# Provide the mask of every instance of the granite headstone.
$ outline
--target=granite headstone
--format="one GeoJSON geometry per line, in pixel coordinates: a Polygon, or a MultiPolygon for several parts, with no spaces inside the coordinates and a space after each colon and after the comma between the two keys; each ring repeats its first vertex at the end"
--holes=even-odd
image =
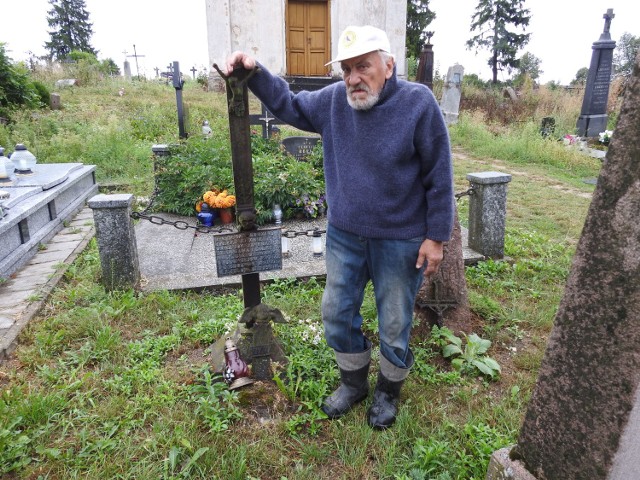
{"type": "Polygon", "coordinates": [[[456,64],[449,68],[447,74],[445,83],[443,89],[443,93],[440,105],[442,111],[447,125],[457,123],[459,114],[459,108],[461,97],[461,91],[462,81],[464,74],[464,67],[458,64],[456,64]]]}
{"type": "Polygon", "coordinates": [[[607,107],[613,60],[613,52],[617,43],[611,39],[610,30],[611,21],[615,16],[612,9],[608,9],[604,15],[605,23],[604,29],[598,41],[594,42],[592,47],[593,51],[580,115],[577,122],[578,135],[582,137],[598,137],[599,133],[605,130],[608,122],[607,107]]]}

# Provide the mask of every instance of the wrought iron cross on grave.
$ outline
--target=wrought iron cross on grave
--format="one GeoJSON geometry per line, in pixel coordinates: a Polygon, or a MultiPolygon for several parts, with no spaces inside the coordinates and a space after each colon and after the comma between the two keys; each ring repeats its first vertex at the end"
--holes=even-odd
{"type": "Polygon", "coordinates": [[[253,170],[251,148],[249,107],[247,83],[256,70],[249,70],[236,66],[231,75],[227,76],[214,63],[214,67],[226,83],[233,173],[236,198],[236,213],[239,232],[214,236],[214,243],[218,276],[241,275],[245,310],[240,320],[253,330],[253,341],[251,355],[254,376],[259,379],[271,379],[270,360],[276,347],[271,330],[270,321],[285,323],[281,312],[261,304],[259,271],[282,270],[281,235],[281,228],[257,228],[254,199],[253,170]]]}

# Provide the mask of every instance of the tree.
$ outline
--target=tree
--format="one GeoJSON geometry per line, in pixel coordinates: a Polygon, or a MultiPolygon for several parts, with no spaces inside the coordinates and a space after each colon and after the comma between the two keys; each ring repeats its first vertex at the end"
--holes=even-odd
{"type": "Polygon", "coordinates": [[[584,86],[586,83],[588,77],[589,69],[588,67],[581,67],[576,73],[575,77],[570,83],[571,86],[584,86]]]}
{"type": "Polygon", "coordinates": [[[107,58],[101,62],[100,66],[100,70],[105,74],[111,76],[120,76],[120,69],[119,67],[112,58],[107,58]]]}
{"type": "Polygon", "coordinates": [[[640,37],[634,36],[627,32],[625,32],[621,37],[616,46],[614,53],[613,65],[614,75],[629,78],[632,74],[636,56],[640,47],[640,37]]]}
{"type": "Polygon", "coordinates": [[[525,77],[528,77],[535,82],[543,72],[540,68],[541,63],[541,59],[526,51],[518,61],[517,67],[518,72],[514,80],[514,84],[521,85],[524,81],[525,77]]]}
{"type": "Polygon", "coordinates": [[[429,9],[429,0],[407,0],[407,16],[406,39],[407,56],[418,58],[426,38],[425,31],[426,27],[435,19],[435,13],[429,9]]]}
{"type": "Polygon", "coordinates": [[[38,94],[31,80],[25,67],[14,63],[6,54],[4,43],[0,43],[0,117],[8,117],[12,110],[20,106],[34,107],[38,106],[39,99],[38,94]]]}
{"type": "Polygon", "coordinates": [[[506,67],[509,71],[519,65],[516,56],[518,50],[528,43],[530,34],[511,31],[506,27],[511,26],[523,29],[530,24],[530,11],[524,8],[524,0],[479,0],[476,10],[472,17],[471,32],[478,31],[479,33],[467,41],[467,48],[488,49],[493,53],[488,60],[488,64],[492,69],[493,74],[492,81],[495,85],[498,81],[498,70],[502,70],[506,67]]]}
{"type": "Polygon", "coordinates": [[[48,32],[52,41],[46,42],[44,46],[49,53],[49,59],[63,60],[67,58],[71,51],[75,50],[90,53],[97,56],[97,52],[90,44],[90,39],[93,32],[91,23],[89,23],[89,15],[86,9],[84,0],[49,0],[51,8],[48,13],[47,21],[49,26],[52,30],[48,32]]]}

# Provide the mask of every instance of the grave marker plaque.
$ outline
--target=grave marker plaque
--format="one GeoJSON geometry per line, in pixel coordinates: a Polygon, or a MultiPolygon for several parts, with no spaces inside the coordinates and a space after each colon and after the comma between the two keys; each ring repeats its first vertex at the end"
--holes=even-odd
{"type": "Polygon", "coordinates": [[[236,233],[222,234],[214,236],[214,244],[216,260],[217,273],[219,277],[235,275],[241,275],[282,269],[281,240],[281,228],[268,228],[266,229],[236,233]]]}
{"type": "Polygon", "coordinates": [[[282,143],[286,151],[293,156],[299,161],[305,161],[307,157],[311,154],[314,148],[321,139],[317,137],[295,136],[283,139],[282,143]]]}

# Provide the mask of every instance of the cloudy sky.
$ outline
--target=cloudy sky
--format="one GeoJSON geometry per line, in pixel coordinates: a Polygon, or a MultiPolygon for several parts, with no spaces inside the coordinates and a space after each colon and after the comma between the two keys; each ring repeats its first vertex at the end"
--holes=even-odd
{"type": "MultiPolygon", "coordinates": [[[[173,61],[179,61],[183,73],[194,67],[200,70],[209,68],[208,61],[205,0],[183,0],[171,2],[164,0],[84,0],[93,26],[92,45],[98,50],[100,59],[111,58],[122,68],[124,57],[137,51],[139,72],[153,77],[155,67],[163,69],[173,61]]],[[[542,83],[552,80],[567,84],[579,69],[589,65],[592,43],[598,39],[604,25],[603,15],[608,8],[613,8],[615,16],[611,26],[612,39],[617,41],[624,32],[640,37],[640,0],[525,0],[525,6],[531,10],[532,18],[527,32],[531,33],[531,42],[519,53],[530,52],[542,60],[542,83]]],[[[466,49],[465,42],[471,37],[470,24],[477,0],[431,0],[430,7],[436,12],[437,18],[428,28],[436,33],[433,38],[436,65],[443,74],[453,63],[463,64],[466,73],[475,73],[488,80],[492,74],[486,62],[489,55],[487,51],[474,52],[466,49]]],[[[45,52],[42,44],[49,39],[46,19],[49,5],[47,0],[0,0],[0,42],[6,43],[9,54],[14,60],[26,59],[29,51],[42,56],[45,52]]],[[[135,58],[129,58],[134,75],[136,71],[135,58]]]]}

